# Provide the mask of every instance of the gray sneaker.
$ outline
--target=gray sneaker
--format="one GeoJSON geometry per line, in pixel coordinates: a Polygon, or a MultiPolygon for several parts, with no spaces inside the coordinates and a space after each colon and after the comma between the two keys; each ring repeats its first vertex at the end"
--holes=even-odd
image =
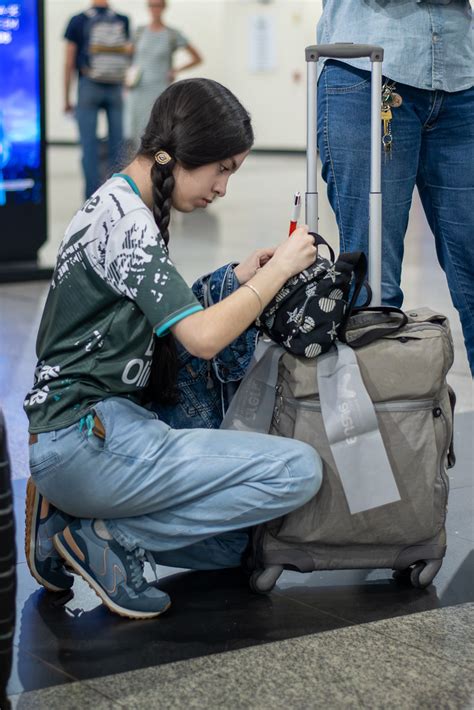
{"type": "Polygon", "coordinates": [[[31,478],[27,481],[25,527],[25,553],[28,566],[33,577],[43,586],[50,591],[57,592],[68,590],[73,586],[74,577],[65,570],[64,562],[54,547],[53,542],[53,536],[64,529],[74,518],[60,511],[43,498],[31,478]]]}
{"type": "Polygon", "coordinates": [[[64,559],[92,588],[104,603],[112,612],[134,619],[152,618],[158,616],[169,608],[171,601],[167,594],[145,580],[143,573],[143,561],[136,551],[128,551],[113,539],[105,540],[95,533],[94,520],[83,519],[73,521],[66,529],[54,536],[54,544],[57,550],[64,559]]]}

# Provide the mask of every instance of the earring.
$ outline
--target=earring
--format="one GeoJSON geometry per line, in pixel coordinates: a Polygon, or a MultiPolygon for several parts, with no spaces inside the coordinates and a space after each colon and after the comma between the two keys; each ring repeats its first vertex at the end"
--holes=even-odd
{"type": "Polygon", "coordinates": [[[154,158],[155,162],[160,165],[165,165],[169,163],[172,159],[172,158],[167,152],[163,150],[160,150],[155,153],[154,158]]]}

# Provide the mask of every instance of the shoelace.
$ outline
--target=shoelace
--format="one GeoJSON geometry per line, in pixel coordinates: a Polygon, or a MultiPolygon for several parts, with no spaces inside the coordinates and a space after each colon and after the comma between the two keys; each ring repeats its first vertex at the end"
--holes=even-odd
{"type": "Polygon", "coordinates": [[[126,557],[129,564],[130,574],[130,579],[135,589],[139,588],[146,581],[143,574],[144,562],[144,558],[148,561],[152,568],[156,581],[158,582],[156,563],[151,553],[140,548],[127,553],[126,557]]]}
{"type": "Polygon", "coordinates": [[[156,563],[154,558],[152,554],[148,551],[145,551],[145,554],[146,558],[150,565],[154,574],[156,582],[158,582],[159,581],[157,573],[156,563]]]}

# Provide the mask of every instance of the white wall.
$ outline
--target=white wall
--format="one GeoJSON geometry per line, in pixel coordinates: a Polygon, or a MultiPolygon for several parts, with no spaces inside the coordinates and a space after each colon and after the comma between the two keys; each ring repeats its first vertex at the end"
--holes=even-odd
{"type": "MultiPolygon", "coordinates": [[[[259,0],[169,0],[165,21],[183,31],[204,56],[204,63],[185,76],[205,76],[217,80],[226,85],[236,94],[252,115],[256,139],[255,148],[304,149],[306,116],[305,101],[305,80],[306,64],[304,56],[304,47],[315,42],[315,30],[322,6],[321,0],[275,0],[263,3],[259,0]],[[250,65],[251,20],[258,15],[273,18],[276,59],[274,68],[269,71],[252,71],[250,65]],[[295,78],[295,74],[301,77],[299,81],[295,78]]],[[[46,0],[45,9],[47,137],[49,141],[73,141],[77,139],[76,123],[63,115],[63,82],[64,30],[70,16],[83,10],[88,4],[79,0],[46,0]]],[[[148,16],[145,0],[114,0],[111,4],[114,9],[130,16],[133,27],[147,22],[148,16]]],[[[182,59],[179,55],[175,58],[178,65],[182,59]]]]}

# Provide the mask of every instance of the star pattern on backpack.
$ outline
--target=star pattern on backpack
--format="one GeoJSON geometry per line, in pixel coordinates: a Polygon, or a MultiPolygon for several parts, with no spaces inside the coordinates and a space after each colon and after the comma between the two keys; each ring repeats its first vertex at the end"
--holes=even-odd
{"type": "Polygon", "coordinates": [[[300,309],[297,307],[292,311],[287,311],[288,319],[287,318],[287,323],[295,323],[299,325],[301,322],[302,309],[300,309]]]}
{"type": "Polygon", "coordinates": [[[331,328],[327,333],[331,339],[335,339],[337,337],[338,331],[335,321],[332,322],[332,326],[331,328]]]}
{"type": "Polygon", "coordinates": [[[342,274],[336,270],[336,265],[334,264],[330,266],[330,267],[327,271],[325,277],[324,275],[324,279],[331,279],[333,283],[335,283],[338,275],[339,276],[342,274]]]}

